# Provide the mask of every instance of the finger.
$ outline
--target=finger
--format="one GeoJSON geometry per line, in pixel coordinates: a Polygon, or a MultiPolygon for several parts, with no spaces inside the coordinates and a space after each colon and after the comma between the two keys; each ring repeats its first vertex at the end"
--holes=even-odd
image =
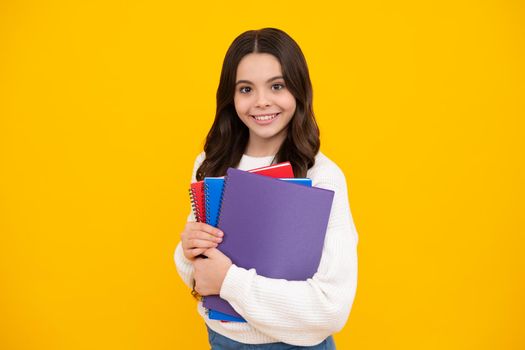
{"type": "Polygon", "coordinates": [[[208,240],[218,243],[222,242],[222,238],[215,235],[213,235],[207,232],[201,231],[193,231],[191,235],[192,240],[193,239],[197,239],[208,240]]]}
{"type": "Polygon", "coordinates": [[[214,243],[218,243],[222,242],[222,238],[218,237],[217,237],[206,232],[200,231],[190,231],[190,233],[186,236],[185,236],[183,240],[183,244],[187,245],[196,240],[204,240],[214,242],[214,243]]]}
{"type": "MultiPolygon", "coordinates": [[[[197,247],[202,247],[203,245],[198,242],[199,240],[211,242],[217,244],[222,242],[222,238],[217,237],[205,232],[199,231],[190,231],[188,234],[184,235],[181,242],[184,249],[191,249],[197,247]]],[[[212,247],[212,245],[206,245],[206,247],[212,247]]]]}
{"type": "Polygon", "coordinates": [[[205,290],[201,289],[200,285],[196,285],[195,288],[196,292],[200,295],[203,296],[207,296],[208,294],[205,290]]]}
{"type": "Polygon", "coordinates": [[[224,233],[219,229],[205,223],[195,223],[197,224],[193,225],[193,230],[198,231],[203,231],[217,237],[223,237],[224,233]]]}
{"type": "Polygon", "coordinates": [[[189,221],[187,222],[186,222],[185,226],[184,231],[188,231],[192,229],[197,223],[198,222],[193,221],[189,221]]]}
{"type": "Polygon", "coordinates": [[[211,259],[220,257],[225,255],[221,252],[221,251],[213,247],[208,249],[202,254],[204,255],[211,259]]]}
{"type": "Polygon", "coordinates": [[[181,241],[182,248],[187,250],[188,249],[192,249],[198,246],[194,244],[200,239],[196,238],[192,238],[196,235],[193,234],[191,234],[187,236],[182,240],[181,241]]]}
{"type": "Polygon", "coordinates": [[[203,248],[207,249],[215,247],[218,245],[218,242],[214,242],[213,240],[190,239],[189,239],[186,239],[186,240],[182,242],[182,247],[183,251],[186,251],[197,248],[203,248]]]}
{"type": "Polygon", "coordinates": [[[209,249],[205,248],[196,248],[191,250],[190,251],[191,255],[194,257],[196,257],[202,254],[207,250],[209,249]]]}
{"type": "Polygon", "coordinates": [[[209,240],[195,239],[191,239],[188,243],[188,249],[201,248],[213,248],[217,246],[218,244],[218,242],[214,242],[209,240]]]}

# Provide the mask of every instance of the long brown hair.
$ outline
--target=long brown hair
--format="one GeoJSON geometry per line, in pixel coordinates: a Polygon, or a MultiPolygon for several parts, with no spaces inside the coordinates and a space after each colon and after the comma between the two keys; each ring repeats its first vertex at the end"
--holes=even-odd
{"type": "Polygon", "coordinates": [[[286,85],[296,100],[296,110],[287,127],[287,135],[276,155],[274,162],[290,161],[296,177],[306,177],[307,170],[314,165],[316,155],[320,149],[319,129],[316,122],[312,107],[313,93],[307,63],[299,46],[290,36],[283,31],[275,28],[262,28],[264,29],[246,31],[238,36],[230,46],[225,56],[216,97],[217,103],[214,122],[206,138],[204,149],[206,157],[197,171],[196,178],[200,180],[207,176],[224,176],[228,167],[236,167],[239,163],[247,145],[249,134],[249,130],[237,115],[234,105],[235,81],[238,64],[245,55],[252,53],[267,53],[276,57],[281,64],[283,76],[286,85]]]}

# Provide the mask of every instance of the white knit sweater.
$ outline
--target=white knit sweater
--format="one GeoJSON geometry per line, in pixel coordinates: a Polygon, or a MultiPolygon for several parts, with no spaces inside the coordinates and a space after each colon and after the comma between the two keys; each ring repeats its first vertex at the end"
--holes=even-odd
{"type": "MultiPolygon", "coordinates": [[[[216,332],[236,341],[249,344],[256,344],[282,342],[300,346],[310,346],[318,344],[330,335],[342,329],[346,322],[355,296],[357,281],[357,243],[358,239],[349,206],[346,182],[343,172],[337,165],[320,152],[316,156],[314,166],[308,170],[307,177],[311,179],[314,186],[335,191],[334,197],[319,268],[312,278],[305,281],[290,281],[259,276],[254,269],[247,270],[232,264],[227,273],[220,291],[220,296],[231,304],[236,311],[246,319],[248,323],[224,322],[209,319],[201,302],[198,303],[198,311],[210,328],[216,332]]],[[[178,272],[185,283],[191,288],[193,281],[193,267],[190,261],[185,259],[180,242],[176,248],[174,257],[178,272]]],[[[268,166],[274,157],[252,157],[244,154],[237,169],[245,170],[268,166]]],[[[196,171],[206,156],[202,153],[196,157],[193,171],[192,182],[196,181],[196,171]]],[[[194,216],[191,212],[187,221],[195,221],[194,216]]]]}

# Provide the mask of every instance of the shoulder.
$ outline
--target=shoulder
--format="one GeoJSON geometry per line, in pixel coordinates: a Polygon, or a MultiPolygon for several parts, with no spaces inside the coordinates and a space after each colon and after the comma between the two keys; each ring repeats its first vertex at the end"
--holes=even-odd
{"type": "Polygon", "coordinates": [[[332,189],[335,187],[346,186],[346,181],[345,176],[343,172],[339,166],[332,160],[320,151],[316,154],[314,165],[308,170],[307,175],[308,178],[312,179],[312,185],[317,187],[328,188],[332,189]]]}
{"type": "Polygon", "coordinates": [[[344,178],[344,174],[340,167],[332,160],[323,153],[319,151],[316,156],[314,165],[308,170],[308,175],[316,178],[323,177],[327,177],[344,178]]]}
{"type": "Polygon", "coordinates": [[[203,151],[197,155],[195,159],[192,173],[191,182],[195,182],[196,180],[196,174],[198,169],[204,160],[205,158],[205,152],[203,151]]]}
{"type": "Polygon", "coordinates": [[[197,155],[195,159],[194,166],[198,168],[202,163],[206,157],[205,152],[203,151],[197,155]]]}

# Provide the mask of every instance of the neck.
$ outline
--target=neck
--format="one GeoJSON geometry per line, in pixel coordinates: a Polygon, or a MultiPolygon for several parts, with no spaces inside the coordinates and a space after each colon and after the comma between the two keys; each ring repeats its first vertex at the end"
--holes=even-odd
{"type": "Polygon", "coordinates": [[[251,134],[250,135],[249,139],[244,153],[250,156],[256,157],[260,157],[271,156],[276,155],[280,147],[284,141],[286,134],[281,135],[277,135],[273,138],[269,140],[260,138],[251,134]]]}

